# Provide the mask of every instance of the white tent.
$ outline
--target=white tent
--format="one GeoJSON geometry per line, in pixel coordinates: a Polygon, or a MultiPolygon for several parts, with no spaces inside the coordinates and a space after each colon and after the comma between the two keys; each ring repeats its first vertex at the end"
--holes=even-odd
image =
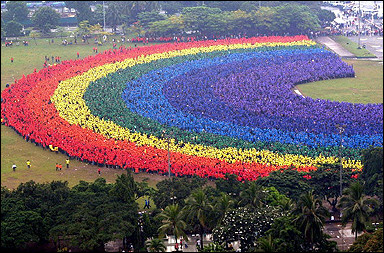
{"type": "Polygon", "coordinates": [[[335,18],[334,21],[335,22],[339,24],[344,24],[347,22],[341,18],[335,18]]]}

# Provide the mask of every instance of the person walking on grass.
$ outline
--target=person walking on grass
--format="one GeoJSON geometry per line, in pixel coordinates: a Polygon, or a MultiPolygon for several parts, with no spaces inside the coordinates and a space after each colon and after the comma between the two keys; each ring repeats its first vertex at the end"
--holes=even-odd
{"type": "Polygon", "coordinates": [[[69,165],[70,161],[68,157],[66,160],[66,168],[69,168],[69,165]]]}
{"type": "Polygon", "coordinates": [[[99,167],[98,172],[99,177],[101,174],[101,169],[99,167]]]}
{"type": "Polygon", "coordinates": [[[26,162],[28,170],[30,167],[31,169],[31,163],[28,159],[26,162]]]}
{"type": "Polygon", "coordinates": [[[15,173],[16,168],[17,168],[16,164],[14,164],[13,163],[12,168],[15,173]]]}

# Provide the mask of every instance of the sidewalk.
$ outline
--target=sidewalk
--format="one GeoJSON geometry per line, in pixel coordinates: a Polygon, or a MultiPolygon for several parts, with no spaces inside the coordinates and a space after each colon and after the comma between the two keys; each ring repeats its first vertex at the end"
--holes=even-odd
{"type": "Polygon", "coordinates": [[[355,58],[355,55],[351,53],[347,50],[345,49],[336,42],[330,38],[326,36],[322,37],[319,37],[315,39],[315,41],[327,47],[340,56],[344,58],[355,58]]]}
{"type": "MultiPolygon", "coordinates": [[[[197,238],[198,239],[200,239],[200,236],[198,234],[194,235],[188,236],[188,240],[187,244],[188,246],[189,247],[185,248],[185,241],[183,241],[183,245],[182,250],[179,245],[179,251],[180,252],[198,252],[196,245],[197,238]]],[[[166,247],[166,252],[174,252],[175,250],[175,240],[174,236],[168,236],[167,240],[163,242],[166,247]]],[[[207,244],[212,243],[211,235],[206,235],[204,238],[204,245],[209,245],[207,244]]],[[[178,242],[180,245],[180,240],[178,240],[178,242]]]]}
{"type": "MultiPolygon", "coordinates": [[[[355,236],[351,231],[351,223],[348,223],[345,228],[342,228],[341,223],[339,222],[335,222],[333,223],[325,223],[324,226],[324,230],[323,230],[325,233],[330,235],[331,237],[329,240],[338,242],[337,243],[337,248],[340,250],[344,251],[350,248],[350,247],[353,243],[355,240],[355,236]]],[[[359,236],[363,233],[358,233],[358,237],[359,236]]]]}

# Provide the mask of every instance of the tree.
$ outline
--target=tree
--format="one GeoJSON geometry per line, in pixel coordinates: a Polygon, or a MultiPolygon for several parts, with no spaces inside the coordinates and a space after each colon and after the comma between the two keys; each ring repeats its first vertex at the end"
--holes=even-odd
{"type": "Polygon", "coordinates": [[[310,185],[305,180],[303,177],[304,174],[292,168],[284,169],[274,171],[270,173],[268,177],[262,177],[257,180],[258,184],[270,187],[274,187],[281,193],[285,195],[289,198],[293,200],[297,200],[303,192],[307,192],[311,189],[310,185]]]}
{"type": "Polygon", "coordinates": [[[202,35],[207,35],[211,32],[213,27],[215,27],[215,20],[221,20],[219,18],[222,11],[218,8],[211,8],[203,6],[199,6],[197,7],[189,7],[183,8],[182,12],[186,27],[187,30],[197,32],[202,35]]]}
{"type": "Polygon", "coordinates": [[[234,11],[238,10],[243,3],[245,1],[205,1],[204,3],[207,7],[214,8],[218,8],[222,10],[223,11],[234,11]]]}
{"type": "Polygon", "coordinates": [[[371,215],[379,205],[378,201],[372,198],[366,198],[364,194],[364,186],[359,182],[355,182],[350,185],[350,187],[344,190],[343,195],[340,201],[339,207],[343,208],[342,211],[342,225],[344,226],[350,221],[352,221],[352,233],[355,233],[355,241],[357,238],[357,233],[365,230],[366,226],[365,224],[369,221],[371,215]]]}
{"type": "Polygon", "coordinates": [[[174,205],[170,205],[165,208],[163,212],[159,214],[159,217],[162,221],[163,225],[159,227],[159,231],[161,236],[163,236],[165,232],[169,232],[175,236],[176,243],[177,243],[177,239],[181,236],[186,240],[188,240],[187,236],[184,231],[185,230],[187,225],[184,220],[183,218],[184,214],[182,210],[177,203],[174,205]]]}
{"type": "Polygon", "coordinates": [[[117,28],[117,26],[121,24],[122,22],[122,15],[120,7],[120,4],[117,2],[110,2],[107,9],[106,14],[106,21],[112,28],[113,32],[115,32],[117,28]]]}
{"type": "Polygon", "coordinates": [[[252,30],[250,31],[252,35],[262,34],[267,35],[272,35],[275,31],[276,30],[273,23],[277,13],[276,8],[266,7],[260,7],[257,11],[253,11],[251,12],[252,18],[252,30]]]}
{"type": "Polygon", "coordinates": [[[122,6],[123,13],[127,18],[126,22],[129,24],[136,22],[138,19],[138,14],[142,12],[146,12],[157,11],[161,8],[160,7],[159,1],[128,1],[126,2],[121,2],[121,4],[125,6],[123,8],[122,6]]]}
{"type": "Polygon", "coordinates": [[[138,226],[137,217],[138,210],[137,203],[130,201],[131,197],[126,198],[117,193],[131,192],[133,190],[125,188],[130,187],[121,176],[118,185],[107,184],[104,178],[97,178],[94,183],[89,183],[82,181],[71,190],[71,198],[63,204],[57,212],[57,218],[60,222],[50,230],[51,237],[57,241],[58,236],[62,236],[70,242],[70,246],[75,246],[79,248],[83,251],[93,251],[103,249],[106,242],[117,239],[121,239],[134,236],[134,232],[138,226]]]}
{"type": "Polygon", "coordinates": [[[196,217],[199,223],[199,227],[200,227],[199,231],[201,244],[200,249],[201,251],[204,247],[203,242],[203,238],[204,230],[207,226],[207,218],[213,210],[213,206],[212,206],[204,192],[200,187],[199,189],[193,192],[192,193],[186,200],[186,204],[184,208],[185,211],[190,220],[192,220],[191,217],[196,217]]]}
{"type": "Polygon", "coordinates": [[[275,31],[282,35],[285,34],[293,35],[302,34],[307,34],[311,31],[317,30],[320,26],[318,18],[315,14],[313,14],[308,6],[300,5],[288,4],[284,4],[286,5],[276,7],[276,15],[273,21],[273,27],[275,27],[274,33],[275,31]]]}
{"type": "Polygon", "coordinates": [[[239,205],[243,206],[247,206],[252,209],[256,209],[264,205],[265,200],[266,196],[266,192],[263,188],[263,187],[257,184],[256,181],[253,181],[248,183],[248,187],[243,190],[240,194],[240,200],[239,205]]]}
{"type": "Polygon", "coordinates": [[[348,250],[348,252],[383,252],[383,228],[378,228],[375,232],[371,233],[365,233],[357,238],[357,239],[353,244],[348,250]]]}
{"type": "Polygon", "coordinates": [[[365,182],[365,193],[370,196],[377,195],[383,200],[382,192],[382,188],[378,184],[380,180],[382,185],[383,173],[383,147],[371,147],[362,151],[362,158],[363,168],[361,177],[365,182]],[[381,194],[379,193],[381,188],[381,194]]]}
{"type": "Polygon", "coordinates": [[[271,235],[270,233],[268,236],[262,237],[257,240],[257,244],[259,249],[263,252],[276,252],[276,244],[271,235]]]}
{"type": "Polygon", "coordinates": [[[137,187],[133,178],[130,172],[126,174],[122,174],[116,178],[116,182],[113,187],[111,191],[113,195],[114,195],[121,201],[128,203],[132,202],[136,200],[135,195],[137,191],[137,187]]]}
{"type": "Polygon", "coordinates": [[[230,195],[236,196],[238,197],[243,189],[244,188],[244,184],[237,180],[237,175],[233,174],[230,174],[226,173],[224,178],[220,178],[215,181],[216,189],[222,192],[226,193],[230,195]]]}
{"type": "Polygon", "coordinates": [[[279,217],[285,216],[289,213],[282,211],[278,208],[269,206],[265,206],[255,210],[245,207],[240,207],[227,212],[221,224],[220,224],[212,231],[213,237],[215,242],[222,243],[234,242],[240,239],[241,251],[247,252],[252,248],[257,239],[263,236],[267,230],[269,230],[275,219],[279,217]]]}
{"type": "Polygon", "coordinates": [[[273,238],[275,238],[276,252],[303,252],[303,242],[305,242],[302,232],[296,227],[293,221],[295,217],[291,215],[287,216],[279,217],[275,219],[270,229],[265,233],[271,236],[273,238]]]}
{"type": "Polygon", "coordinates": [[[15,37],[20,36],[22,35],[21,31],[22,29],[22,25],[19,23],[15,21],[11,21],[7,23],[6,22],[4,29],[6,36],[11,37],[15,37]]]}
{"type": "Polygon", "coordinates": [[[242,10],[236,10],[238,11],[225,12],[227,24],[228,33],[231,34],[242,34],[249,33],[251,29],[251,14],[242,10]]]}
{"type": "MultiPolygon", "coordinates": [[[[298,224],[293,221],[297,218],[296,214],[291,213],[290,215],[277,218],[274,222],[271,227],[266,233],[266,235],[271,235],[272,240],[276,248],[275,252],[312,252],[314,247],[317,252],[337,252],[337,243],[334,241],[327,241],[330,237],[326,234],[322,234],[321,237],[317,238],[314,244],[309,243],[306,239],[304,234],[298,226],[298,224]]],[[[268,240],[268,237],[263,239],[268,240]]]]}
{"type": "Polygon", "coordinates": [[[222,195],[216,199],[216,203],[214,206],[214,212],[216,215],[217,224],[220,224],[225,215],[225,213],[232,209],[234,206],[234,202],[230,197],[229,195],[223,192],[219,193],[222,195]]]}
{"type": "Polygon", "coordinates": [[[207,245],[201,250],[199,251],[201,252],[225,252],[225,249],[223,245],[215,243],[211,243],[207,245]]]}
{"type": "Polygon", "coordinates": [[[160,8],[164,11],[169,15],[173,15],[181,11],[184,6],[182,5],[187,1],[180,2],[182,1],[161,1],[160,4],[160,8]]]}
{"type": "Polygon", "coordinates": [[[65,202],[69,195],[69,189],[66,182],[54,181],[49,184],[38,184],[33,181],[29,181],[19,185],[16,190],[10,191],[2,188],[1,205],[2,245],[2,247],[13,249],[21,249],[25,247],[27,243],[33,243],[42,244],[48,242],[49,238],[49,229],[57,223],[55,222],[57,208],[60,203],[65,202]]]}
{"type": "MultiPolygon", "coordinates": [[[[307,180],[310,185],[314,190],[314,194],[315,194],[323,199],[326,199],[328,203],[332,206],[332,211],[334,212],[338,211],[336,207],[338,203],[338,199],[340,198],[340,164],[323,164],[317,168],[317,170],[310,171],[308,174],[311,178],[307,180]]],[[[342,187],[345,188],[355,179],[351,176],[356,173],[349,170],[344,170],[343,168],[342,173],[342,187]]]]}
{"type": "Polygon", "coordinates": [[[179,35],[183,34],[183,33],[185,26],[183,18],[180,16],[173,15],[168,18],[164,20],[156,21],[150,23],[149,26],[149,32],[161,36],[172,36],[179,35]]]}
{"type": "Polygon", "coordinates": [[[163,209],[167,206],[171,204],[178,204],[181,208],[185,205],[184,200],[191,194],[192,190],[202,187],[206,183],[206,179],[196,177],[192,178],[178,178],[172,177],[174,178],[170,179],[163,180],[156,184],[157,191],[154,195],[154,202],[157,207],[163,209]]]}
{"type": "Polygon", "coordinates": [[[19,23],[28,19],[29,10],[28,9],[25,1],[8,1],[6,6],[7,10],[6,12],[2,13],[2,17],[6,22],[10,21],[14,21],[19,22],[19,23]]]}
{"type": "Polygon", "coordinates": [[[298,213],[298,215],[294,220],[300,230],[303,234],[306,240],[313,246],[316,241],[321,239],[323,234],[322,230],[326,217],[330,215],[327,210],[323,207],[320,199],[315,198],[312,190],[300,196],[295,213],[298,213]]]}
{"type": "Polygon", "coordinates": [[[164,252],[166,251],[166,247],[163,242],[163,240],[158,238],[155,238],[145,244],[149,252],[164,252]]]}
{"type": "Polygon", "coordinates": [[[239,10],[246,11],[246,12],[257,11],[260,7],[260,3],[259,3],[256,1],[245,1],[240,5],[239,10]]]}
{"type": "Polygon", "coordinates": [[[87,43],[88,43],[88,35],[90,34],[91,30],[90,31],[91,26],[88,20],[84,20],[80,22],[76,30],[76,34],[84,38],[87,43]]]}
{"type": "Polygon", "coordinates": [[[95,9],[93,13],[93,18],[94,24],[97,24],[104,25],[104,14],[103,5],[99,4],[96,4],[95,9]]]}
{"type": "Polygon", "coordinates": [[[320,9],[316,14],[319,20],[323,27],[331,23],[336,17],[336,15],[331,11],[323,9],[320,9]]]}
{"type": "Polygon", "coordinates": [[[152,22],[154,22],[164,20],[167,18],[165,15],[160,14],[156,11],[153,11],[149,12],[142,12],[138,14],[138,20],[144,29],[149,29],[151,21],[152,22]]]}
{"type": "Polygon", "coordinates": [[[91,10],[90,6],[92,3],[92,1],[65,1],[66,7],[71,9],[75,9],[76,11],[76,15],[78,22],[79,23],[85,20],[88,20],[90,24],[94,24],[94,18],[93,13],[91,10]]]}
{"type": "Polygon", "coordinates": [[[60,17],[60,16],[56,11],[49,7],[40,7],[34,14],[32,18],[32,21],[35,27],[39,29],[44,33],[49,33],[50,29],[54,29],[58,25],[60,17]]]}

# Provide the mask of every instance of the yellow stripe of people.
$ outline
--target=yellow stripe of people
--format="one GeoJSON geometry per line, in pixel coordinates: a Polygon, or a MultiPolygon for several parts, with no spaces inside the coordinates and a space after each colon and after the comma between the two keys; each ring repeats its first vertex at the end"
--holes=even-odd
{"type": "MultiPolygon", "coordinates": [[[[82,74],[75,76],[60,83],[51,98],[60,116],[71,124],[77,124],[83,128],[93,129],[107,138],[112,138],[134,142],[140,146],[150,146],[161,149],[167,149],[167,141],[156,136],[133,132],[126,128],[122,127],[111,121],[103,119],[93,115],[87,106],[83,96],[91,82],[95,81],[119,70],[128,68],[138,64],[142,64],[161,59],[194,54],[205,53],[222,50],[241,49],[264,47],[289,46],[311,46],[317,43],[307,40],[284,43],[280,42],[274,43],[269,42],[265,43],[251,43],[220,45],[215,45],[207,47],[198,47],[152,54],[148,55],[142,55],[136,58],[128,58],[122,61],[107,64],[92,68],[82,74]]],[[[170,151],[182,153],[195,156],[199,156],[219,159],[232,163],[237,161],[248,162],[253,162],[278,166],[291,165],[298,167],[314,166],[325,163],[334,164],[340,160],[336,157],[325,157],[321,155],[314,158],[306,156],[293,154],[280,154],[272,152],[268,150],[258,150],[254,149],[244,150],[231,147],[220,149],[214,147],[196,144],[186,143],[178,146],[172,138],[169,146],[170,151]]],[[[361,161],[350,160],[343,160],[343,167],[347,168],[362,169],[361,161]]]]}

